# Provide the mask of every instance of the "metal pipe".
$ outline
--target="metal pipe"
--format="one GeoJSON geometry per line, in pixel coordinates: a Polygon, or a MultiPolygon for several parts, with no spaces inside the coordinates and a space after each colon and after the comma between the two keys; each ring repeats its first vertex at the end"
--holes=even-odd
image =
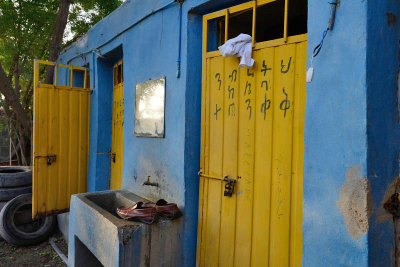
{"type": "Polygon", "coordinates": [[[68,265],[68,259],[58,247],[55,243],[54,240],[54,238],[50,238],[49,241],[50,244],[59,256],[64,262],[64,263],[68,265]]]}
{"type": "Polygon", "coordinates": [[[91,88],[92,92],[93,92],[95,88],[95,81],[96,83],[95,78],[96,71],[95,68],[95,58],[96,54],[94,50],[92,50],[92,73],[94,74],[90,75],[91,76],[93,75],[92,90],[91,88]]]}
{"type": "Polygon", "coordinates": [[[329,20],[328,30],[332,31],[334,26],[335,20],[336,11],[338,4],[338,0],[333,0],[330,4],[332,5],[331,14],[331,16],[329,20]]]}
{"type": "Polygon", "coordinates": [[[177,67],[177,71],[176,76],[179,80],[180,76],[181,68],[181,45],[182,27],[182,11],[183,1],[182,1],[180,2],[179,3],[180,7],[179,8],[179,29],[178,46],[178,52],[177,67]]]}

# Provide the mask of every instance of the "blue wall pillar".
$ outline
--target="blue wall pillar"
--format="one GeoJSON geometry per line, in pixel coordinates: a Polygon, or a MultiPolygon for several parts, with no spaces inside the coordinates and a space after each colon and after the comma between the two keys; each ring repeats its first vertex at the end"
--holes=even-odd
{"type": "Polygon", "coordinates": [[[368,179],[371,185],[371,193],[373,201],[373,212],[371,217],[368,240],[369,244],[369,265],[374,266],[388,266],[394,262],[394,232],[392,218],[383,209],[382,205],[394,192],[394,182],[399,174],[399,154],[400,148],[399,135],[400,131],[399,122],[398,80],[399,66],[399,48],[400,28],[398,24],[400,5],[399,1],[383,0],[379,1],[368,1],[367,42],[367,92],[368,144],[368,179]]]}
{"type": "MultiPolygon", "coordinates": [[[[305,127],[304,184],[303,217],[303,266],[368,266],[368,235],[365,231],[365,225],[356,223],[349,210],[353,189],[367,187],[367,182],[363,178],[367,176],[367,101],[366,82],[367,10],[367,1],[348,1],[342,0],[338,9],[334,29],[327,34],[323,48],[314,62],[315,73],[313,82],[307,85],[307,97],[305,127]]],[[[328,1],[309,0],[308,39],[308,59],[310,59],[314,47],[320,42],[329,20],[331,7],[328,1]]],[[[357,193],[361,196],[356,204],[362,222],[368,224],[367,200],[369,191],[360,189],[357,193]]]]}
{"type": "MultiPolygon", "coordinates": [[[[322,51],[314,61],[315,69],[315,80],[307,86],[307,97],[305,135],[303,231],[303,265],[308,266],[334,265],[347,266],[389,266],[393,263],[394,243],[392,218],[382,209],[382,204],[394,191],[393,182],[398,175],[399,135],[398,87],[399,51],[399,27],[396,20],[399,13],[399,1],[349,1],[341,0],[338,8],[334,30],[328,33],[322,51]]],[[[309,59],[313,48],[318,43],[329,17],[330,6],[325,2],[315,0],[309,2],[308,54],[309,59]]]]}
{"type": "MultiPolygon", "coordinates": [[[[112,115],[112,95],[113,73],[113,65],[106,61],[97,59],[97,56],[91,55],[96,57],[94,61],[95,63],[96,74],[93,80],[94,75],[91,75],[92,79],[91,83],[93,91],[91,98],[90,138],[89,157],[88,190],[90,192],[99,191],[109,189],[110,171],[110,154],[106,153],[111,151],[111,137],[112,115]]],[[[93,62],[90,67],[93,71],[93,62]]]]}
{"type": "Polygon", "coordinates": [[[186,234],[184,240],[183,252],[184,258],[183,266],[196,266],[196,261],[198,210],[199,184],[198,172],[200,167],[201,126],[201,85],[202,67],[201,63],[202,59],[202,16],[191,14],[184,12],[185,16],[189,16],[183,20],[188,22],[186,26],[187,30],[187,51],[184,52],[184,66],[186,66],[186,83],[192,85],[186,90],[185,103],[185,154],[184,165],[185,187],[185,209],[186,215],[184,218],[184,230],[186,234]],[[194,61],[198,64],[193,64],[194,61]]]}

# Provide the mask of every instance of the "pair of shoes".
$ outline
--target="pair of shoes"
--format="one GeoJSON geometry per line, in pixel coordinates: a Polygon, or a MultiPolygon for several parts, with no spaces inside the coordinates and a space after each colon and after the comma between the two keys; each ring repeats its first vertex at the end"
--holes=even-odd
{"type": "Polygon", "coordinates": [[[117,208],[116,211],[119,216],[124,219],[136,221],[148,224],[152,224],[154,222],[158,220],[158,216],[157,211],[155,208],[147,207],[143,207],[143,202],[138,202],[133,205],[134,206],[128,208],[122,207],[117,208]]]}
{"type": "Polygon", "coordinates": [[[121,207],[117,208],[117,213],[121,218],[131,220],[142,222],[147,224],[151,224],[156,221],[158,221],[159,216],[169,219],[175,219],[181,216],[182,214],[178,207],[177,207],[176,203],[169,203],[163,199],[159,199],[156,203],[149,202],[145,203],[141,202],[134,203],[136,204],[129,208],[121,207]]]}
{"type": "Polygon", "coordinates": [[[144,207],[155,207],[157,211],[158,214],[162,217],[172,220],[180,217],[182,214],[178,207],[176,203],[169,203],[165,200],[164,199],[160,199],[155,203],[149,202],[144,204],[144,207]]]}

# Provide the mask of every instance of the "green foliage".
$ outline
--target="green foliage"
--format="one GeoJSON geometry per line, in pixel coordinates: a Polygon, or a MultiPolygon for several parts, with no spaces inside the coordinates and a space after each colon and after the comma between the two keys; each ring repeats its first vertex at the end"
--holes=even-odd
{"type": "Polygon", "coordinates": [[[67,43],[67,45],[75,41],[87,32],[91,27],[118,7],[124,2],[121,0],[75,0],[72,5],[72,9],[69,18],[69,25],[71,29],[72,35],[67,43]]]}
{"type": "MultiPolygon", "coordinates": [[[[22,58],[20,63],[32,65],[35,58],[46,58],[47,54],[47,47],[50,41],[52,34],[54,21],[57,14],[57,9],[60,1],[48,0],[0,0],[0,61],[7,70],[14,68],[14,56],[17,54],[22,58]]],[[[119,6],[123,0],[74,0],[69,17],[69,23],[71,30],[72,40],[76,40],[89,30],[92,26],[119,6]]],[[[30,70],[27,74],[31,76],[31,66],[24,70],[30,70]]]]}
{"type": "MultiPolygon", "coordinates": [[[[20,84],[21,93],[30,88],[26,88],[30,83],[33,72],[33,65],[34,59],[46,59],[48,56],[48,46],[52,37],[54,22],[57,15],[57,10],[59,5],[59,1],[51,0],[0,0],[0,61],[3,67],[13,80],[15,86],[14,71],[19,71],[20,75],[18,83],[20,84]]],[[[64,45],[65,47],[86,33],[92,26],[119,6],[124,1],[120,0],[73,0],[71,5],[68,23],[70,30],[68,38],[64,45]]],[[[2,101],[0,95],[0,107],[2,101]]]]}
{"type": "MultiPolygon", "coordinates": [[[[47,59],[50,42],[53,35],[55,20],[57,16],[60,0],[0,0],[0,63],[11,82],[14,90],[20,98],[20,103],[28,116],[32,119],[33,67],[34,59],[47,59]]],[[[87,32],[92,26],[119,6],[121,5],[124,0],[71,0],[71,5],[68,20],[68,31],[66,35],[64,32],[64,42],[63,47],[67,46],[72,42],[76,40],[87,32]]],[[[17,136],[29,138],[30,133],[16,133],[22,131],[18,126],[17,116],[12,111],[16,104],[8,103],[12,106],[4,106],[5,102],[4,96],[0,93],[0,131],[7,125],[12,124],[13,134],[15,140],[17,136]]],[[[20,107],[18,101],[16,107],[20,107]]],[[[25,142],[26,145],[31,142],[25,142]]],[[[26,151],[29,153],[30,149],[26,151]]]]}
{"type": "Polygon", "coordinates": [[[34,58],[45,56],[47,46],[52,33],[53,25],[57,10],[58,4],[56,1],[48,0],[35,1],[11,0],[0,0],[0,60],[7,72],[13,71],[16,63],[23,68],[22,75],[31,76],[31,68],[26,65],[33,65],[34,58]]]}

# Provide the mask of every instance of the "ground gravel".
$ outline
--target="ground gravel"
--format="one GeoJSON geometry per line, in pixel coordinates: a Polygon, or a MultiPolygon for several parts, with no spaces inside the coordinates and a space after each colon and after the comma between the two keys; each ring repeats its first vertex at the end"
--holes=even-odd
{"type": "MultiPolygon", "coordinates": [[[[34,266],[50,266],[66,266],[62,260],[54,250],[48,241],[45,241],[37,245],[33,246],[26,246],[24,247],[11,245],[4,241],[0,241],[0,267],[19,266],[17,267],[34,266]]],[[[56,239],[57,246],[67,255],[67,244],[60,233],[58,233],[52,236],[56,239]]]]}

